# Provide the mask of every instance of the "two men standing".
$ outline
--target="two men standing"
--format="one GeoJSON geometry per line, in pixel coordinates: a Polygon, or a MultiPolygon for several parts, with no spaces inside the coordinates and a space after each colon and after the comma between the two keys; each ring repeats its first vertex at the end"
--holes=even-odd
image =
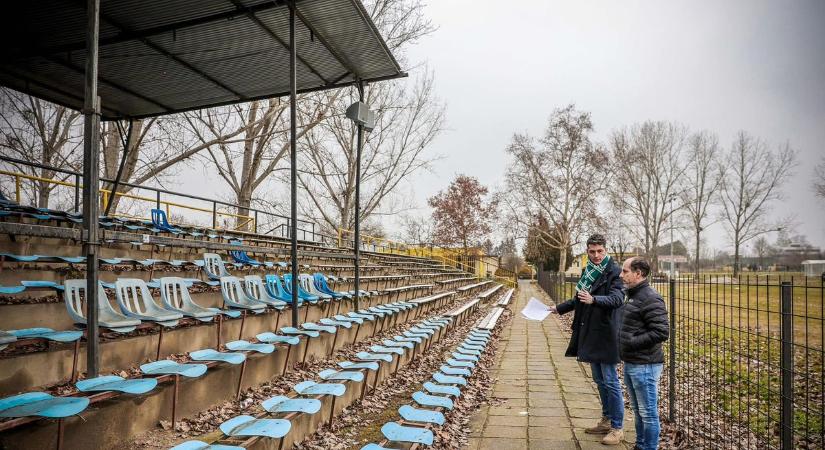
{"type": "Polygon", "coordinates": [[[571,340],[565,356],[575,356],[580,361],[590,363],[593,378],[597,385],[602,408],[602,419],[594,426],[584,431],[591,434],[605,434],[602,443],[606,445],[619,445],[623,438],[624,401],[617,368],[620,358],[624,363],[624,379],[634,411],[637,440],[636,447],[642,450],[657,450],[660,429],[657,400],[657,390],[664,360],[661,345],[668,337],[668,321],[663,299],[647,282],[651,267],[644,259],[637,257],[626,260],[621,269],[606,252],[606,238],[596,233],[587,240],[588,263],[576,287],[576,296],[550,309],[561,314],[574,311],[571,340]]]}

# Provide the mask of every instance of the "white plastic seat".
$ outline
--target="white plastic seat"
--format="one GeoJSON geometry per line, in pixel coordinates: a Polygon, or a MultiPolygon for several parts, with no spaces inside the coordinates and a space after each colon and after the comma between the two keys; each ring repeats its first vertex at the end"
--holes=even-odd
{"type": "Polygon", "coordinates": [[[232,308],[251,310],[256,313],[263,312],[266,308],[266,304],[255,300],[246,295],[238,278],[233,276],[225,276],[220,278],[221,288],[221,292],[225,305],[232,308]]]}
{"type": "Polygon", "coordinates": [[[140,279],[118,279],[115,284],[117,302],[124,315],[146,321],[152,321],[164,326],[171,327],[175,326],[183,316],[181,313],[169,311],[164,309],[157,304],[153,298],[145,282],[140,279]]]}
{"type": "MultiPolygon", "coordinates": [[[[101,283],[98,281],[98,325],[113,331],[121,333],[127,333],[132,331],[141,323],[139,319],[127,317],[115,310],[112,306],[101,283]]],[[[87,325],[86,309],[86,289],[87,279],[69,279],[64,282],[64,298],[68,313],[76,325],[87,325]]]]}
{"type": "Polygon", "coordinates": [[[177,277],[161,277],[160,282],[161,299],[165,309],[179,313],[185,316],[194,318],[204,322],[212,321],[215,315],[219,313],[219,310],[201,307],[194,302],[190,295],[184,279],[177,277]]]}
{"type": "Polygon", "coordinates": [[[209,278],[217,280],[223,277],[230,276],[220,256],[214,253],[205,253],[203,258],[204,264],[203,268],[209,278]]]}
{"type": "Polygon", "coordinates": [[[244,277],[244,287],[246,295],[252,299],[259,302],[264,303],[276,309],[284,309],[287,305],[287,303],[279,299],[270,296],[266,289],[260,276],[256,275],[248,275],[244,277]]]}

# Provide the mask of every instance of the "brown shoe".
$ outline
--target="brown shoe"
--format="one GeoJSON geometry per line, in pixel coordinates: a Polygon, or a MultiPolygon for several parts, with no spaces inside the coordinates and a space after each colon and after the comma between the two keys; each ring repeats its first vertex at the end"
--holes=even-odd
{"type": "Polygon", "coordinates": [[[611,429],[611,420],[607,417],[602,417],[598,423],[594,426],[583,430],[588,434],[604,434],[608,433],[611,429]]]}
{"type": "Polygon", "coordinates": [[[623,438],[623,430],[619,429],[611,428],[608,433],[604,437],[601,442],[604,445],[618,445],[622,442],[623,438]]]}

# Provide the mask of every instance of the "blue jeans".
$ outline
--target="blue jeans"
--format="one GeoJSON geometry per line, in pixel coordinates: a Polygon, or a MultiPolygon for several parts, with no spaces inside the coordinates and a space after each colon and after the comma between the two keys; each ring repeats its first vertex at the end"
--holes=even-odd
{"type": "Polygon", "coordinates": [[[657,399],[657,390],[663,367],[662,363],[656,364],[636,364],[624,363],[624,378],[634,412],[636,435],[636,445],[642,450],[657,450],[659,441],[660,427],[657,399]]]}
{"type": "Polygon", "coordinates": [[[597,385],[602,407],[602,416],[610,419],[612,428],[618,429],[622,429],[623,424],[624,402],[616,364],[591,363],[591,370],[593,378],[597,385]]]}

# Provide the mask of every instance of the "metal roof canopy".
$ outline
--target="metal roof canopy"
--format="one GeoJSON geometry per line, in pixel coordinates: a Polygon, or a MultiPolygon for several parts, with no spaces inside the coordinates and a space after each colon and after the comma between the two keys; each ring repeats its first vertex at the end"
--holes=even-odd
{"type": "MultiPolygon", "coordinates": [[[[289,59],[289,9],[285,0],[101,0],[98,77],[102,120],[142,118],[290,94],[289,59]]],[[[4,26],[0,28],[3,45],[0,49],[0,84],[31,95],[78,110],[83,110],[86,57],[86,2],[82,0],[38,0],[3,5],[4,26]]],[[[296,81],[298,93],[347,86],[357,81],[372,82],[405,76],[359,0],[296,0],[295,36],[297,53],[296,81]]]]}

